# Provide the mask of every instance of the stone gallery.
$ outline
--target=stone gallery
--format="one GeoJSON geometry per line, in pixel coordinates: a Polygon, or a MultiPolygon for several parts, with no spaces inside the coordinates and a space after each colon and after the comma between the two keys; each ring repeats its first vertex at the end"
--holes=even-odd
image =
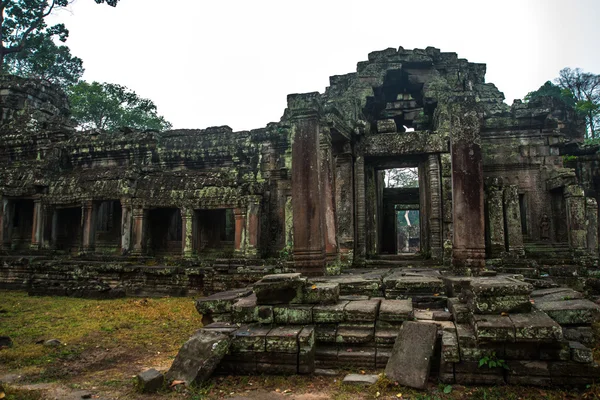
{"type": "Polygon", "coordinates": [[[388,49],[372,53],[351,74],[332,76],[324,93],[290,94],[281,120],[257,130],[234,132],[227,125],[200,130],[81,132],[74,129],[65,94],[45,82],[3,76],[0,80],[0,150],[1,242],[0,288],[26,290],[30,293],[103,298],[127,296],[204,294],[197,304],[206,328],[190,340],[215,340],[221,353],[194,373],[176,371],[186,360],[176,360],[168,376],[195,380],[213,373],[312,373],[317,368],[348,366],[385,369],[388,376],[413,387],[424,387],[430,368],[443,382],[476,383],[578,384],[592,382],[600,373],[591,356],[592,324],[600,314],[600,307],[585,298],[600,288],[596,275],[598,259],[598,204],[600,175],[598,147],[584,146],[585,120],[551,96],[505,105],[503,93],[485,79],[486,67],[431,47],[423,50],[388,49]],[[389,177],[409,169],[415,176],[411,185],[391,184],[389,177]],[[408,346],[428,361],[407,364],[414,355],[408,346]],[[416,372],[406,377],[404,365],[415,365],[416,372]]]}

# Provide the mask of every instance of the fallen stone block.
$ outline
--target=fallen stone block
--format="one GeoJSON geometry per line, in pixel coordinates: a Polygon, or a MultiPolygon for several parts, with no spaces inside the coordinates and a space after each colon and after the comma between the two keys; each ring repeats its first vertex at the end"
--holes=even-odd
{"type": "Polygon", "coordinates": [[[208,330],[199,330],[182,346],[166,376],[169,381],[180,380],[185,381],[187,385],[193,384],[200,384],[209,378],[228,351],[231,341],[230,337],[226,335],[208,330]]]}
{"type": "Polygon", "coordinates": [[[263,324],[271,324],[273,321],[273,306],[257,305],[257,299],[254,293],[249,296],[240,299],[232,306],[232,321],[238,323],[253,323],[255,322],[263,324]]]}
{"type": "Polygon", "coordinates": [[[535,303],[536,308],[544,312],[558,323],[561,325],[588,325],[599,320],[600,318],[600,306],[586,299],[577,299],[573,300],[553,301],[535,303]]]}
{"type": "Polygon", "coordinates": [[[281,274],[267,275],[253,285],[253,289],[256,296],[258,305],[293,304],[302,303],[304,293],[304,289],[307,280],[299,273],[289,273],[287,274],[281,274]]]}
{"type": "Polygon", "coordinates": [[[157,392],[163,388],[165,384],[165,376],[157,370],[152,368],[141,373],[136,376],[137,389],[143,393],[153,393],[157,392]]]}
{"type": "Polygon", "coordinates": [[[233,308],[233,304],[237,302],[240,298],[248,296],[252,294],[252,291],[248,289],[237,289],[229,291],[217,293],[207,297],[201,298],[196,301],[196,308],[199,313],[204,316],[206,314],[217,314],[230,313],[233,308]]]}
{"type": "Polygon", "coordinates": [[[402,385],[424,390],[426,386],[430,371],[431,363],[437,338],[437,325],[406,321],[402,326],[392,352],[391,356],[385,369],[385,374],[390,380],[395,381],[402,385]]]}
{"type": "Polygon", "coordinates": [[[342,382],[343,384],[347,385],[370,386],[376,384],[379,378],[378,375],[347,374],[344,378],[342,382]]]}
{"type": "Polygon", "coordinates": [[[536,309],[534,312],[521,314],[510,314],[509,317],[513,324],[515,329],[515,341],[520,342],[534,341],[537,342],[551,342],[563,340],[563,334],[561,326],[546,314],[536,309]]]}
{"type": "Polygon", "coordinates": [[[334,304],[339,301],[340,293],[340,287],[338,283],[330,282],[317,282],[313,284],[307,284],[304,289],[303,300],[303,304],[334,304]]]}

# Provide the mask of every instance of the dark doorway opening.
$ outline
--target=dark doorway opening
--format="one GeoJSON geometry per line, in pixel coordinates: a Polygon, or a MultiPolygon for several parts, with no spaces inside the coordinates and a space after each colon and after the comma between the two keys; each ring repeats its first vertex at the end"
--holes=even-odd
{"type": "Polygon", "coordinates": [[[158,255],[164,255],[181,254],[182,250],[182,222],[180,210],[176,208],[157,208],[149,211],[148,217],[149,229],[147,248],[149,254],[158,255]]]}
{"type": "Polygon", "coordinates": [[[16,200],[14,204],[14,211],[12,225],[12,248],[16,250],[21,250],[29,248],[30,244],[31,244],[32,234],[34,208],[34,204],[33,200],[16,200]]]}
{"type": "Polygon", "coordinates": [[[196,210],[195,213],[195,248],[198,253],[224,255],[232,253],[234,249],[235,231],[235,223],[233,209],[212,209],[210,210],[196,210]]]}
{"type": "Polygon", "coordinates": [[[119,252],[121,247],[122,221],[122,209],[120,201],[116,200],[110,201],[101,201],[98,205],[96,220],[96,252],[110,254],[119,252]]]}
{"type": "Polygon", "coordinates": [[[81,226],[82,212],[81,207],[72,207],[68,208],[60,208],[56,210],[57,215],[56,238],[56,249],[70,253],[76,253],[80,250],[82,235],[82,224],[81,226]]]}

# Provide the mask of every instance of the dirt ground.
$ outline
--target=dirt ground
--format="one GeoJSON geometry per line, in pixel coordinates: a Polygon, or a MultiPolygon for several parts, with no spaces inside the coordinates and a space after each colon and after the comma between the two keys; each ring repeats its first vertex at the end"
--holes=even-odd
{"type": "Polygon", "coordinates": [[[0,291],[0,335],[11,336],[14,346],[0,350],[0,381],[4,387],[5,400],[43,400],[47,399],[76,400],[87,398],[108,400],[175,399],[287,399],[310,400],[333,399],[486,399],[531,399],[600,398],[600,386],[595,385],[580,390],[544,389],[523,387],[470,387],[441,385],[432,381],[427,391],[417,391],[402,387],[381,377],[377,384],[366,388],[340,384],[345,373],[379,373],[383,371],[341,371],[337,376],[215,376],[200,387],[188,388],[178,385],[153,395],[141,394],[136,390],[135,376],[147,369],[167,370],[181,346],[194,331],[201,327],[201,320],[190,298],[138,299],[124,299],[103,301],[50,297],[29,297],[25,293],[0,291]],[[58,339],[62,344],[54,347],[43,345],[47,339],[58,339]]]}

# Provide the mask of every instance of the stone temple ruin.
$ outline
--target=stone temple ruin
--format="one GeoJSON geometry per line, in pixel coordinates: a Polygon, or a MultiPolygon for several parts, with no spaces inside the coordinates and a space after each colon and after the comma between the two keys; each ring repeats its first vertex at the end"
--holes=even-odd
{"type": "Polygon", "coordinates": [[[401,351],[397,335],[414,320],[439,327],[429,350],[434,371],[443,382],[560,384],[588,383],[600,376],[600,369],[591,358],[592,323],[600,314],[600,307],[583,297],[598,291],[598,200],[600,196],[600,149],[583,145],[585,121],[552,97],[505,105],[503,93],[485,79],[486,67],[434,48],[407,50],[400,48],[374,52],[351,73],[332,77],[324,93],[291,94],[281,120],[258,130],[235,132],[225,125],[202,130],[79,132],[72,127],[66,95],[47,83],[5,76],[0,79],[0,173],[2,263],[0,267],[0,288],[26,290],[30,293],[107,298],[125,296],[205,294],[196,305],[205,318],[205,331],[229,343],[212,368],[225,373],[311,373],[317,368],[344,366],[383,367],[401,351]],[[385,178],[391,170],[415,169],[418,185],[392,188],[385,178]],[[504,359],[511,369],[477,367],[483,357],[504,359]],[[409,238],[399,233],[409,210],[417,227],[409,238]]]}

